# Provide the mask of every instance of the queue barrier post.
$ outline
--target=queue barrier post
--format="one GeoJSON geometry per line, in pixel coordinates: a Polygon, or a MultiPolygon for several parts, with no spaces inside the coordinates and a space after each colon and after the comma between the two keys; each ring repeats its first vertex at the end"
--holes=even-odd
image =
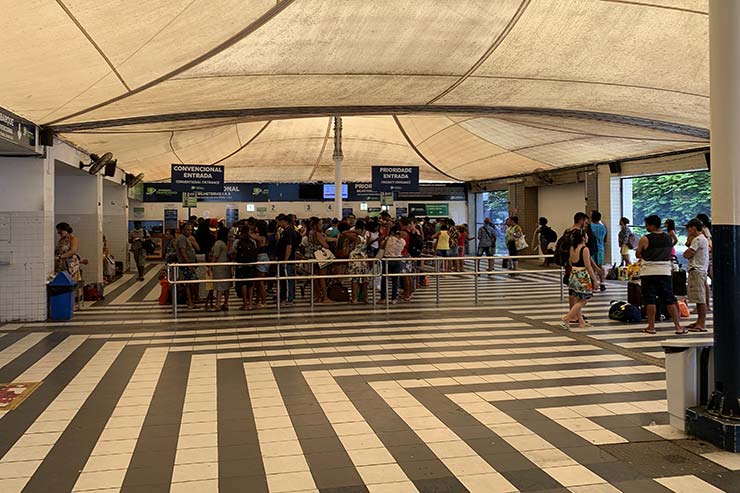
{"type": "Polygon", "coordinates": [[[310,283],[310,294],[311,300],[310,304],[312,312],[314,309],[314,277],[313,279],[314,273],[314,265],[312,262],[310,265],[310,274],[311,278],[310,283]]]}
{"type": "MultiPolygon", "coordinates": [[[[178,290],[177,277],[178,271],[178,267],[176,263],[174,266],[174,279],[175,283],[172,284],[173,288],[173,292],[172,296],[173,302],[173,308],[174,318],[177,319],[178,317],[178,295],[177,297],[178,290]]],[[[168,268],[169,271],[169,265],[168,268]]]]}
{"type": "Polygon", "coordinates": [[[479,267],[477,259],[474,266],[474,298],[476,305],[478,304],[479,300],[478,283],[479,277],[479,267]]]}
{"type": "Polygon", "coordinates": [[[563,302],[564,300],[564,267],[560,266],[559,270],[560,272],[560,276],[559,274],[560,280],[559,282],[560,286],[560,301],[563,302]]]}
{"type": "MultiPolygon", "coordinates": [[[[278,263],[276,273],[277,271],[276,278],[277,278],[276,285],[276,298],[277,316],[280,317],[281,313],[281,292],[280,275],[281,265],[278,263]]],[[[287,293],[287,288],[286,292],[287,293]]]]}
{"type": "Polygon", "coordinates": [[[440,302],[440,296],[439,275],[439,265],[438,258],[440,257],[435,257],[435,275],[435,280],[436,302],[437,306],[440,302]]]}

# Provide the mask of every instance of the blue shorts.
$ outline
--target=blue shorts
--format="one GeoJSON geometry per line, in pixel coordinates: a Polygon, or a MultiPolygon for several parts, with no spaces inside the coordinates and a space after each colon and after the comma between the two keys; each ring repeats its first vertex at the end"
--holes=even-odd
{"type": "Polygon", "coordinates": [[[449,255],[449,250],[436,250],[436,255],[440,257],[448,257],[449,255]]]}
{"type": "Polygon", "coordinates": [[[594,263],[598,266],[603,266],[604,264],[604,259],[605,255],[603,250],[598,250],[592,254],[591,258],[594,263]]]}

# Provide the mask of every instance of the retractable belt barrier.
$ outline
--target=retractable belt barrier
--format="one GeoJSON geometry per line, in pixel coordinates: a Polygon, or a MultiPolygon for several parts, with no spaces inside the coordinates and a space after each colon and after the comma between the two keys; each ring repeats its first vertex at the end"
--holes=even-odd
{"type": "MultiPolygon", "coordinates": [[[[563,266],[556,269],[509,270],[479,270],[480,261],[542,259],[553,258],[553,255],[519,255],[517,256],[481,256],[447,257],[428,256],[418,257],[393,257],[358,259],[330,259],[320,260],[314,259],[282,261],[261,261],[248,263],[228,262],[186,263],[166,263],[166,276],[168,283],[175,286],[172,296],[174,317],[178,318],[178,304],[177,285],[181,285],[226,282],[254,282],[277,281],[276,297],[277,315],[280,316],[281,306],[280,281],[302,280],[311,282],[311,309],[314,305],[314,281],[321,279],[339,280],[343,279],[360,278],[374,279],[384,277],[414,277],[427,276],[435,278],[436,304],[440,303],[440,293],[439,278],[447,276],[474,276],[474,298],[477,305],[479,298],[479,285],[478,280],[480,276],[558,273],[561,281],[564,273],[563,266]],[[277,266],[276,275],[269,277],[259,277],[239,278],[234,276],[221,279],[180,279],[178,275],[181,268],[224,267],[248,267],[255,268],[262,265],[277,266]],[[314,274],[314,265],[322,269],[333,264],[364,263],[370,267],[367,273],[359,274],[314,274]],[[389,273],[389,262],[404,262],[421,263],[422,270],[414,272],[389,273]],[[440,271],[440,262],[470,261],[474,261],[475,270],[449,271],[440,271]],[[280,267],[288,265],[309,266],[311,272],[307,275],[281,275],[280,267]],[[425,264],[433,263],[433,270],[424,270],[425,264]]],[[[564,300],[564,285],[560,282],[560,300],[564,300]]],[[[373,285],[373,304],[376,304],[376,291],[373,285]]],[[[386,301],[390,283],[386,283],[386,301]]],[[[385,309],[389,309],[388,302],[385,309]]]]}

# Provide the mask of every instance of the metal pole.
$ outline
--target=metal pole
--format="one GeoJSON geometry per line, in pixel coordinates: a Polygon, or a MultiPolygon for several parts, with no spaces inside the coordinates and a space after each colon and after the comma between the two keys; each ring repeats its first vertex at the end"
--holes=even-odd
{"type": "MultiPolygon", "coordinates": [[[[280,273],[281,263],[277,263],[277,272],[276,279],[277,277],[276,288],[277,311],[277,316],[280,317],[281,309],[281,300],[280,291],[281,293],[280,273]]],[[[286,283],[286,293],[288,288],[286,283]]]]}
{"type": "MultiPolygon", "coordinates": [[[[439,275],[435,275],[435,280],[436,300],[436,304],[439,304],[440,300],[440,296],[439,275]]],[[[438,261],[439,257],[434,257],[435,263],[435,273],[439,274],[439,265],[438,261]]]]}
{"type": "Polygon", "coordinates": [[[478,259],[476,257],[475,268],[474,280],[475,296],[475,304],[477,305],[479,301],[478,283],[479,273],[478,259]]]}
{"type": "Polygon", "coordinates": [[[564,281],[563,283],[564,277],[564,270],[563,266],[560,266],[560,276],[559,274],[560,280],[559,279],[560,289],[560,301],[563,302],[564,300],[564,281]]]}
{"type": "MultiPolygon", "coordinates": [[[[371,277],[369,280],[368,285],[368,290],[369,288],[372,292],[372,296],[373,306],[377,305],[376,304],[376,291],[374,287],[375,277],[371,277]]],[[[373,273],[377,272],[376,270],[377,264],[373,262],[373,273]]],[[[382,262],[381,264],[381,276],[382,274],[382,262]]]]}
{"type": "Polygon", "coordinates": [[[314,272],[314,263],[310,263],[310,274],[311,278],[310,283],[310,289],[311,303],[310,305],[311,307],[312,312],[314,308],[314,278],[313,280],[314,272]]]}
{"type": "Polygon", "coordinates": [[[385,289],[385,293],[386,299],[385,297],[386,305],[386,311],[390,310],[389,309],[389,306],[391,301],[389,291],[391,280],[388,275],[389,273],[389,263],[388,261],[384,259],[383,261],[385,264],[385,271],[386,275],[385,278],[386,282],[385,289]]]}
{"type": "Polygon", "coordinates": [[[178,306],[177,287],[178,289],[177,281],[178,267],[176,263],[174,266],[174,281],[173,288],[174,286],[173,299],[173,306],[174,318],[177,319],[178,317],[178,306]]]}

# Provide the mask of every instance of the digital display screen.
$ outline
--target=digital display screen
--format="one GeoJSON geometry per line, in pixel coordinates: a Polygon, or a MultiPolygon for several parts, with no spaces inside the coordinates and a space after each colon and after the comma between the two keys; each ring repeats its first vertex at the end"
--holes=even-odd
{"type": "MultiPolygon", "coordinates": [[[[323,199],[335,199],[335,184],[323,184],[323,199]]],[[[341,186],[342,199],[348,199],[348,184],[344,183],[341,186]]]]}

